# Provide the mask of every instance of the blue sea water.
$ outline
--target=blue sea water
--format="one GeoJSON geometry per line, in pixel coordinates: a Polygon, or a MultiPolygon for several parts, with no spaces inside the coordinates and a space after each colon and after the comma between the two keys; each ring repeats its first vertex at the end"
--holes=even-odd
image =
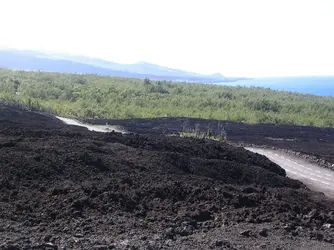
{"type": "Polygon", "coordinates": [[[258,78],[247,80],[242,80],[234,82],[226,83],[221,84],[232,86],[260,87],[269,88],[275,90],[279,90],[288,91],[306,94],[310,94],[322,96],[334,96],[334,76],[312,76],[308,77],[292,77],[270,78],[258,78]]]}

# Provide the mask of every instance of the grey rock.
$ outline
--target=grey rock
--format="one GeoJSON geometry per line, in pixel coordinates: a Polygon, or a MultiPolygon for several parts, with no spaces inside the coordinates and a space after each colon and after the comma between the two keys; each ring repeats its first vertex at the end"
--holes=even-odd
{"type": "Polygon", "coordinates": [[[241,231],[240,234],[241,235],[246,237],[250,237],[251,231],[249,230],[243,230],[245,231],[241,231]]]}
{"type": "Polygon", "coordinates": [[[84,235],[80,233],[76,233],[74,236],[74,237],[79,238],[83,238],[84,236],[84,235]]]}
{"type": "Polygon", "coordinates": [[[173,239],[175,237],[176,233],[174,228],[170,227],[171,228],[166,229],[164,233],[164,237],[167,239],[173,239]]]}
{"type": "Polygon", "coordinates": [[[183,236],[188,236],[192,234],[193,234],[194,228],[190,225],[184,227],[183,228],[180,232],[180,235],[183,236]]]}
{"type": "Polygon", "coordinates": [[[322,226],[325,228],[329,228],[327,229],[332,228],[332,224],[328,223],[327,223],[322,226]]]}
{"type": "Polygon", "coordinates": [[[52,235],[45,235],[43,239],[45,242],[50,242],[50,241],[52,237],[52,235]]]}
{"type": "Polygon", "coordinates": [[[313,219],[317,217],[319,214],[319,212],[315,209],[313,209],[307,216],[307,218],[313,219]]]}
{"type": "Polygon", "coordinates": [[[269,236],[268,235],[268,231],[270,231],[266,228],[264,228],[260,230],[259,235],[265,237],[269,236]]]}
{"type": "Polygon", "coordinates": [[[108,250],[109,249],[108,246],[104,245],[97,245],[93,246],[93,249],[98,250],[108,250]]]}

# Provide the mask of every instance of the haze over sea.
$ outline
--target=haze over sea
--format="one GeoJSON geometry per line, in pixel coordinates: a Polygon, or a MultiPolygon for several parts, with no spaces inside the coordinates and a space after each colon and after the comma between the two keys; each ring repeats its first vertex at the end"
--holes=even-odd
{"type": "Polygon", "coordinates": [[[322,96],[334,96],[334,76],[309,76],[307,77],[290,77],[268,78],[258,78],[247,80],[242,80],[234,82],[224,83],[220,83],[225,85],[234,86],[260,87],[269,88],[275,90],[279,90],[288,91],[306,94],[310,94],[322,96]]]}

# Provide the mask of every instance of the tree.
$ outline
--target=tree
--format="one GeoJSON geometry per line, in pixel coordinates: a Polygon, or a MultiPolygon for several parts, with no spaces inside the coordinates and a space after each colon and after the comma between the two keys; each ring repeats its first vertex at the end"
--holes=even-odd
{"type": "Polygon", "coordinates": [[[147,85],[145,86],[150,85],[151,85],[151,82],[149,78],[145,78],[144,81],[144,85],[147,85]]]}

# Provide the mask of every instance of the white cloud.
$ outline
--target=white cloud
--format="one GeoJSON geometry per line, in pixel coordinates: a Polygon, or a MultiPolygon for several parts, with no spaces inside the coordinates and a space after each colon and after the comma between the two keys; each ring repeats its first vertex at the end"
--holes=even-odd
{"type": "Polygon", "coordinates": [[[89,0],[47,0],[1,0],[1,13],[0,18],[1,28],[0,46],[5,46],[18,48],[59,51],[98,57],[120,62],[146,61],[172,67],[204,73],[220,72],[229,76],[274,76],[297,75],[334,75],[334,34],[332,30],[334,23],[334,0],[206,0],[199,1],[193,0],[89,0]]]}

